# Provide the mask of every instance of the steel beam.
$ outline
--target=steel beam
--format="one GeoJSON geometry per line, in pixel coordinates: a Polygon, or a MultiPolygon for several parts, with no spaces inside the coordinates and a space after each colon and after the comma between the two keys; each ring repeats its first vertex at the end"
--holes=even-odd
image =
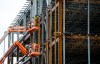
{"type": "MultiPolygon", "coordinates": [[[[14,33],[12,31],[11,35],[12,39],[11,37],[12,40],[11,45],[14,41],[14,33]]],[[[11,64],[13,64],[14,58],[13,60],[14,54],[13,52],[11,55],[11,64]]]]}
{"type": "Polygon", "coordinates": [[[48,41],[47,39],[48,43],[48,64],[51,64],[49,63],[50,61],[50,51],[49,47],[50,39],[50,14],[49,16],[50,12],[49,10],[48,12],[48,26],[47,24],[48,28],[48,41]]]}
{"type": "Polygon", "coordinates": [[[62,25],[62,20],[63,16],[62,11],[62,6],[63,0],[58,0],[59,4],[59,10],[58,14],[59,16],[58,15],[59,19],[59,32],[61,32],[61,36],[60,34],[59,36],[58,49],[58,64],[62,64],[63,63],[62,58],[62,51],[63,53],[62,48],[62,43],[63,45],[62,40],[62,28],[63,30],[62,25]]]}
{"type": "Polygon", "coordinates": [[[53,8],[52,7],[52,12],[56,10],[55,9],[59,6],[59,1],[58,4],[57,2],[53,8]]]}
{"type": "Polygon", "coordinates": [[[52,64],[52,3],[50,6],[50,18],[49,25],[50,23],[49,33],[50,45],[50,50],[49,53],[50,51],[49,56],[49,64],[52,64]]]}
{"type": "Polygon", "coordinates": [[[65,0],[63,0],[63,64],[65,64],[65,0]]]}
{"type": "Polygon", "coordinates": [[[16,64],[20,64],[18,63],[20,62],[28,55],[24,55],[21,59],[16,62],[16,64]]]}
{"type": "Polygon", "coordinates": [[[26,14],[24,12],[23,22],[23,26],[26,27],[26,14]]]}
{"type": "MultiPolygon", "coordinates": [[[[45,44],[44,43],[44,14],[42,14],[42,44],[45,44]]],[[[44,51],[44,46],[42,45],[42,55],[44,51]]],[[[42,64],[43,64],[43,59],[44,61],[43,56],[43,54],[42,57],[42,64]]]]}
{"type": "MultiPolygon", "coordinates": [[[[8,36],[8,49],[10,47],[11,39],[11,33],[9,33],[8,36]]],[[[8,57],[7,64],[10,64],[10,54],[8,57]]]]}
{"type": "Polygon", "coordinates": [[[90,56],[90,46],[91,48],[90,44],[91,46],[90,41],[90,35],[89,37],[90,33],[90,0],[88,0],[88,14],[87,25],[88,27],[87,28],[88,40],[87,38],[88,48],[88,64],[91,64],[90,59],[91,61],[90,56]]]}
{"type": "MultiPolygon", "coordinates": [[[[17,61],[19,61],[19,49],[17,47],[17,61]]],[[[17,41],[19,38],[19,31],[17,34],[17,41]]]]}
{"type": "Polygon", "coordinates": [[[22,64],[26,64],[31,58],[30,57],[26,59],[22,64]]]}
{"type": "MultiPolygon", "coordinates": [[[[56,16],[57,18],[56,10],[58,9],[56,9],[58,7],[57,5],[57,7],[56,6],[54,11],[55,11],[55,17],[54,21],[55,19],[54,23],[55,21],[54,26],[55,30],[54,28],[55,32],[54,36],[55,40],[55,43],[56,43],[56,33],[57,31],[56,32],[57,28],[56,30],[57,23],[56,25],[57,20],[56,16]]],[[[53,51],[55,52],[54,55],[54,64],[56,64],[56,59],[57,61],[56,56],[56,44],[55,44],[54,47],[55,50],[53,51]]],[[[58,1],[55,0],[55,7],[56,5],[56,2],[58,1]]]]}
{"type": "MultiPolygon", "coordinates": [[[[76,39],[88,39],[88,36],[86,35],[66,35],[65,38],[76,39]]],[[[100,36],[94,35],[96,36],[89,36],[91,40],[100,40],[100,36]]]]}
{"type": "Polygon", "coordinates": [[[48,28],[49,30],[48,25],[49,20],[48,18],[49,16],[48,15],[49,11],[48,13],[48,6],[46,9],[46,28],[45,26],[46,30],[46,64],[50,64],[48,63],[49,61],[49,48],[48,45],[49,47],[48,38],[48,28]]]}
{"type": "Polygon", "coordinates": [[[2,42],[6,37],[9,33],[10,32],[6,31],[0,40],[0,45],[2,42]]]}

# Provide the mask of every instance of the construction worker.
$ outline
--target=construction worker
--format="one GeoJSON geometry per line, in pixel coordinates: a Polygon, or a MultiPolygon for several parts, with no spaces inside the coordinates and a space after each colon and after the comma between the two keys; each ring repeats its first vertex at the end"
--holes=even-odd
{"type": "MultiPolygon", "coordinates": [[[[39,27],[39,16],[35,16],[34,19],[33,24],[34,22],[34,27],[39,27]]],[[[38,43],[38,31],[35,31],[33,35],[34,35],[33,39],[34,37],[34,43],[38,43]]]]}
{"type": "Polygon", "coordinates": [[[39,16],[35,16],[34,19],[34,27],[38,27],[39,20],[39,16]]]}

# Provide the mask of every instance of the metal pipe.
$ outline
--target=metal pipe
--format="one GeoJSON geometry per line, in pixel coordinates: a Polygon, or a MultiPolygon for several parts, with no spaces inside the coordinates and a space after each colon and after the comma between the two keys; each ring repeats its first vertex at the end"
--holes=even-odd
{"type": "MultiPolygon", "coordinates": [[[[46,23],[45,27],[46,31],[46,43],[49,43],[47,42],[48,40],[48,6],[46,9],[46,23]]],[[[46,51],[46,64],[48,64],[48,48],[46,51]]]]}
{"type": "Polygon", "coordinates": [[[65,64],[65,0],[63,0],[63,64],[65,64]]]}
{"type": "Polygon", "coordinates": [[[33,3],[31,0],[30,11],[30,19],[32,22],[32,11],[33,13],[32,9],[33,3]]]}
{"type": "Polygon", "coordinates": [[[88,64],[90,64],[90,0],[88,0],[88,28],[87,26],[88,32],[87,31],[88,34],[88,64]]]}
{"type": "MultiPolygon", "coordinates": [[[[57,30],[56,32],[56,24],[57,26],[56,22],[57,20],[56,16],[57,18],[56,14],[57,16],[56,12],[57,14],[56,9],[57,11],[56,7],[54,11],[55,11],[55,16],[54,23],[55,21],[54,26],[55,30],[54,28],[55,32],[54,36],[55,38],[55,46],[54,44],[55,48],[54,47],[55,51],[54,50],[55,54],[54,52],[55,56],[54,63],[56,64],[56,59],[57,61],[56,56],[56,38],[57,40],[56,34],[57,30]]],[[[56,0],[55,1],[55,7],[56,5],[56,0]]]]}
{"type": "Polygon", "coordinates": [[[4,54],[5,52],[5,38],[4,40],[4,54]]]}
{"type": "Polygon", "coordinates": [[[28,34],[28,32],[24,33],[24,34],[21,38],[20,37],[18,41],[20,42],[24,41],[22,40],[25,39],[25,38],[28,34]]]}
{"type": "Polygon", "coordinates": [[[50,59],[49,57],[49,63],[53,64],[52,63],[52,4],[51,2],[50,9],[50,20],[49,25],[50,23],[50,27],[49,30],[50,28],[49,33],[50,45],[50,51],[49,55],[50,59]]]}
{"type": "Polygon", "coordinates": [[[10,32],[6,31],[0,40],[0,45],[2,42],[6,37],[9,33],[10,32]]]}
{"type": "MultiPolygon", "coordinates": [[[[11,33],[9,33],[8,36],[8,49],[10,47],[11,37],[11,33]]],[[[8,55],[8,63],[6,64],[10,64],[10,55],[8,55]]]]}
{"type": "Polygon", "coordinates": [[[62,24],[63,16],[62,12],[63,12],[62,8],[63,4],[62,5],[63,1],[64,0],[58,0],[59,4],[58,8],[59,10],[58,14],[59,16],[58,15],[59,19],[59,32],[61,32],[61,35],[59,36],[58,49],[58,64],[62,64],[63,62],[62,58],[63,60],[62,56],[63,58],[62,54],[63,56],[63,46],[62,48],[63,44],[63,41],[62,43],[63,39],[62,40],[63,36],[62,34],[63,28],[62,24]]]}
{"type": "Polygon", "coordinates": [[[31,58],[30,56],[29,58],[25,60],[22,64],[24,64],[28,62],[31,58]]]}
{"type": "Polygon", "coordinates": [[[37,10],[36,15],[38,15],[38,0],[36,0],[36,7],[37,9],[36,12],[37,10]]]}
{"type": "Polygon", "coordinates": [[[46,13],[46,40],[48,40],[48,8],[47,6],[46,13]]]}
{"type": "MultiPolygon", "coordinates": [[[[19,49],[17,47],[17,62],[19,59],[19,49]]],[[[19,38],[19,33],[17,33],[17,41],[19,38]]]]}
{"type": "MultiPolygon", "coordinates": [[[[4,54],[5,52],[5,38],[4,40],[4,54]]],[[[4,62],[2,63],[4,64],[4,62]]]]}
{"type": "MultiPolygon", "coordinates": [[[[42,44],[44,43],[44,15],[42,13],[42,44]]],[[[42,55],[44,51],[43,51],[44,49],[43,45],[42,45],[42,55]]],[[[43,58],[43,54],[42,57],[42,64],[43,64],[43,60],[45,60],[43,58]]]]}
{"type": "MultiPolygon", "coordinates": [[[[11,53],[11,64],[13,64],[13,63],[14,57],[13,59],[14,53],[11,53]]],[[[12,31],[11,36],[12,36],[12,40],[11,44],[13,44],[14,40],[14,33],[12,31]]]]}
{"type": "Polygon", "coordinates": [[[24,55],[20,60],[15,63],[17,64],[23,60],[27,55],[24,55]]]}
{"type": "MultiPolygon", "coordinates": [[[[27,27],[26,26],[26,14],[24,12],[23,22],[23,26],[27,27]]],[[[27,29],[26,27],[25,29],[27,29]]]]}

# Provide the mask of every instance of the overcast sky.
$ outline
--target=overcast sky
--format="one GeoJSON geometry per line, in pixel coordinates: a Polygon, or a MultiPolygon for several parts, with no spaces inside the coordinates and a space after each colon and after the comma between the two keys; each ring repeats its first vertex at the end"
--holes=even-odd
{"type": "MultiPolygon", "coordinates": [[[[25,4],[26,0],[0,0],[0,39],[2,37],[4,33],[7,29],[7,28],[11,23],[14,19],[24,4],[25,4]]],[[[0,44],[0,59],[1,57],[2,56],[4,52],[2,51],[4,51],[3,46],[4,48],[3,44],[4,43],[0,44]]],[[[7,45],[7,44],[6,43],[6,45],[7,45]]],[[[6,63],[5,62],[5,64],[6,64],[6,63]]]]}
{"type": "Polygon", "coordinates": [[[3,34],[2,33],[4,32],[14,19],[18,13],[20,9],[21,9],[24,4],[26,0],[0,0],[0,38],[3,34]]]}

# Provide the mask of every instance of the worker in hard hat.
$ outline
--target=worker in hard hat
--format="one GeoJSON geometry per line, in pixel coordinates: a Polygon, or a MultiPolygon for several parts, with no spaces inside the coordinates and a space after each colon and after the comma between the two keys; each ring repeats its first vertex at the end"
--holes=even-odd
{"type": "Polygon", "coordinates": [[[39,21],[39,16],[35,16],[34,19],[34,26],[37,27],[38,27],[39,23],[38,25],[39,21]]]}
{"type": "MultiPolygon", "coordinates": [[[[33,24],[34,22],[34,27],[39,27],[39,16],[35,16],[34,19],[33,24]]],[[[33,41],[36,43],[38,43],[38,31],[35,31],[33,35],[35,36],[33,38],[35,39],[33,41]]]]}

